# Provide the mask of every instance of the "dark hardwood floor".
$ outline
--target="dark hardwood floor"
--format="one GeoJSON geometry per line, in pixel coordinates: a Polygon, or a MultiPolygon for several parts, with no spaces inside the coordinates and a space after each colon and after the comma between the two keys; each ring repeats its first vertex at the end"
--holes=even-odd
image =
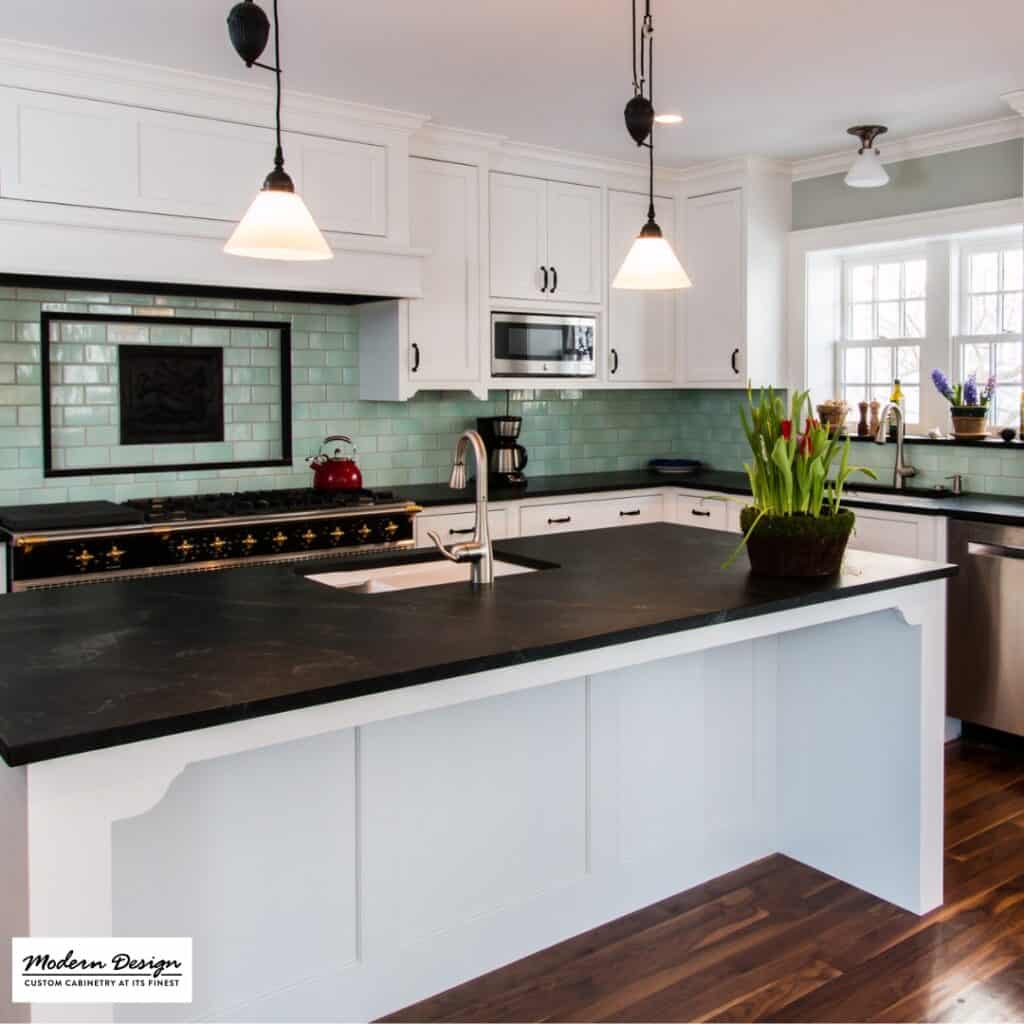
{"type": "Polygon", "coordinates": [[[1024,754],[959,743],[947,747],[945,905],[922,919],[780,855],[772,856],[550,948],[392,1015],[391,1021],[976,1021],[1024,1021],[1024,754]]]}

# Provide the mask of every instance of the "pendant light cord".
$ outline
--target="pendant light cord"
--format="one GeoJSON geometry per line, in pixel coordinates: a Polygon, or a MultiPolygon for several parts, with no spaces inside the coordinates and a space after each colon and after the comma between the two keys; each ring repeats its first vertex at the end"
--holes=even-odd
{"type": "MultiPolygon", "coordinates": [[[[648,97],[653,109],[654,58],[653,43],[654,38],[650,4],[650,0],[646,0],[645,24],[648,29],[648,97]]],[[[653,223],[655,219],[654,196],[654,142],[655,122],[652,121],[647,146],[649,150],[649,203],[648,220],[653,223]]]]}
{"type": "Polygon", "coordinates": [[[283,170],[284,158],[281,137],[281,107],[282,101],[280,44],[278,5],[278,0],[273,0],[274,33],[275,43],[275,70],[276,92],[275,124],[276,134],[275,167],[279,170],[283,170]]]}

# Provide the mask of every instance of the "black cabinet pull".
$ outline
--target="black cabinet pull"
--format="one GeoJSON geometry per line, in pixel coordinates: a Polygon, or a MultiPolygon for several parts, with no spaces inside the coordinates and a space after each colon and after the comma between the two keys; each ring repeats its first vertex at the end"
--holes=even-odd
{"type": "Polygon", "coordinates": [[[711,515],[710,511],[702,511],[695,509],[691,509],[691,515],[701,517],[710,517],[711,515]]]}
{"type": "Polygon", "coordinates": [[[457,529],[452,528],[449,530],[449,534],[454,536],[457,535],[468,535],[474,533],[475,528],[457,529]]]}
{"type": "Polygon", "coordinates": [[[620,517],[635,517],[640,516],[641,512],[640,508],[632,511],[620,511],[619,513],[620,517]]]}
{"type": "Polygon", "coordinates": [[[740,350],[737,348],[733,350],[731,357],[731,366],[734,373],[738,375],[740,372],[739,368],[737,364],[737,360],[740,350]]]}
{"type": "Polygon", "coordinates": [[[563,518],[548,518],[547,522],[549,525],[560,524],[565,524],[571,522],[571,515],[563,518]]]}
{"type": "Polygon", "coordinates": [[[411,372],[413,373],[417,372],[420,366],[420,348],[417,343],[413,342],[411,345],[414,355],[414,362],[411,368],[411,372]]]}
{"type": "Polygon", "coordinates": [[[558,283],[558,273],[556,267],[551,267],[552,280],[551,293],[553,294],[557,291],[558,283]]]}
{"type": "Polygon", "coordinates": [[[541,266],[541,270],[543,274],[543,284],[540,290],[543,293],[548,291],[549,281],[548,268],[544,266],[541,266]]]}
{"type": "Polygon", "coordinates": [[[610,351],[613,358],[613,365],[611,371],[610,371],[613,375],[617,373],[619,368],[619,356],[617,351],[614,347],[610,351]]]}

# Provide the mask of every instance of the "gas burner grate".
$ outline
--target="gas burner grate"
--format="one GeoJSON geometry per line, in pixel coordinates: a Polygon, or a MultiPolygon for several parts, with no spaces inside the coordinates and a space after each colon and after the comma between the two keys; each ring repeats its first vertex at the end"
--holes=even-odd
{"type": "Polygon", "coordinates": [[[322,492],[307,488],[218,493],[190,496],[173,496],[129,500],[123,504],[141,512],[149,523],[193,521],[319,511],[363,507],[369,508],[394,500],[393,492],[364,490],[349,492],[322,492]]]}

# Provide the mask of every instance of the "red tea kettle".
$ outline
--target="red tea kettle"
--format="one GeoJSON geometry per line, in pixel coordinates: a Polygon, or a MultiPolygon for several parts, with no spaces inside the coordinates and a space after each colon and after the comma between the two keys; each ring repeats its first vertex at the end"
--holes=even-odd
{"type": "Polygon", "coordinates": [[[361,473],[356,462],[357,453],[356,446],[349,437],[341,435],[329,436],[322,442],[319,452],[307,460],[314,473],[314,489],[328,492],[361,490],[363,483],[361,473]],[[353,458],[341,457],[337,447],[332,455],[325,454],[323,447],[333,442],[342,442],[351,446],[353,458]]]}

